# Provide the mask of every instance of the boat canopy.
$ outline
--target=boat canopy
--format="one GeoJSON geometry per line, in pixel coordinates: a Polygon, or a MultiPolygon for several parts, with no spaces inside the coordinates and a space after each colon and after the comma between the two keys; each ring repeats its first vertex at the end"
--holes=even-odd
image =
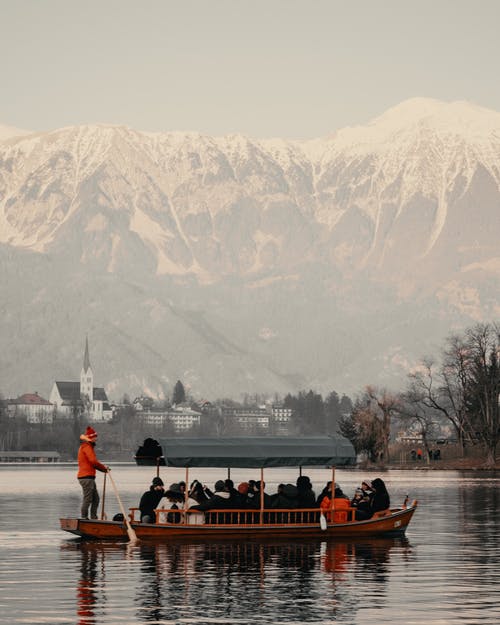
{"type": "Polygon", "coordinates": [[[342,437],[315,436],[297,438],[267,437],[203,438],[168,438],[159,441],[163,452],[161,459],[152,457],[148,460],[145,456],[136,455],[137,464],[150,465],[160,464],[172,467],[199,467],[244,468],[315,466],[346,466],[355,464],[356,456],[353,446],[348,440],[342,437]]]}

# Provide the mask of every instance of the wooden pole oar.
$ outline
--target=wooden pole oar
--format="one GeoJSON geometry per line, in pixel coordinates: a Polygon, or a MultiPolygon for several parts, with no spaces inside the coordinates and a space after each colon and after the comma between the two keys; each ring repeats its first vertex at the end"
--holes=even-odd
{"type": "Polygon", "coordinates": [[[103,490],[102,498],[101,515],[101,520],[106,520],[105,507],[106,485],[106,479],[107,473],[104,473],[103,490]]]}
{"type": "Polygon", "coordinates": [[[117,488],[113,478],[110,472],[108,472],[111,483],[115,492],[116,497],[127,528],[127,533],[131,542],[137,542],[138,540],[136,534],[129,521],[128,517],[126,513],[117,488]]]}

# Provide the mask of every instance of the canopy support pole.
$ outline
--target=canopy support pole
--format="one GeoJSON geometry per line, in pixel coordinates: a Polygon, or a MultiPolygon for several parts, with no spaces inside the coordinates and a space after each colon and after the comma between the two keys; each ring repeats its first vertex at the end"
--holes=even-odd
{"type": "Polygon", "coordinates": [[[187,504],[188,499],[189,477],[189,467],[186,466],[185,475],[185,480],[184,503],[184,524],[187,524],[188,519],[187,510],[188,505],[187,504]]]}
{"type": "Polygon", "coordinates": [[[264,471],[263,467],[261,467],[260,472],[260,523],[262,526],[263,522],[263,518],[264,500],[264,471]]]}
{"type": "Polygon", "coordinates": [[[331,518],[333,523],[333,515],[335,507],[334,505],[335,491],[335,467],[336,466],[332,465],[332,484],[331,505],[331,518]]]}

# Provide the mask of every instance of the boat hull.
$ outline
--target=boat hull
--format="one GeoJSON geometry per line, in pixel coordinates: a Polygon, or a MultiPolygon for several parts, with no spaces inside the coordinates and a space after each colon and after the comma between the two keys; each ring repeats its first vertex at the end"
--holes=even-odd
{"type": "MultiPolygon", "coordinates": [[[[416,509],[415,505],[406,509],[394,510],[386,516],[374,519],[342,523],[328,523],[326,529],[321,528],[319,523],[299,524],[259,524],[249,525],[219,524],[215,525],[157,524],[131,523],[138,539],[165,542],[182,538],[197,539],[226,539],[275,538],[330,538],[334,537],[345,538],[387,536],[400,536],[404,534],[416,509]]],[[[117,521],[93,520],[70,518],[60,518],[61,530],[63,530],[86,539],[113,540],[128,540],[127,527],[123,522],[117,521]]]]}

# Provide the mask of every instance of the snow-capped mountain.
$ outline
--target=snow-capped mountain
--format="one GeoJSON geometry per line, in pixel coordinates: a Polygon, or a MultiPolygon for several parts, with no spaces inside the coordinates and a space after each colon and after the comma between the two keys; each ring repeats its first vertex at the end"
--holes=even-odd
{"type": "Polygon", "coordinates": [[[14,137],[19,137],[25,135],[30,134],[30,131],[19,129],[14,127],[6,126],[0,124],[0,141],[8,140],[14,137]]]}
{"type": "Polygon", "coordinates": [[[415,98],[398,105],[363,127],[347,128],[315,141],[254,140],[241,136],[211,137],[193,133],[146,134],[125,127],[85,126],[0,139],[0,253],[4,324],[1,329],[3,393],[47,388],[55,377],[77,375],[82,341],[87,331],[94,345],[94,365],[110,392],[163,392],[180,377],[198,393],[213,396],[265,390],[283,392],[309,386],[322,390],[350,391],[368,382],[391,384],[425,351],[435,349],[446,332],[474,321],[498,316],[500,264],[500,114],[463,102],[448,103],[415,98]]]}

